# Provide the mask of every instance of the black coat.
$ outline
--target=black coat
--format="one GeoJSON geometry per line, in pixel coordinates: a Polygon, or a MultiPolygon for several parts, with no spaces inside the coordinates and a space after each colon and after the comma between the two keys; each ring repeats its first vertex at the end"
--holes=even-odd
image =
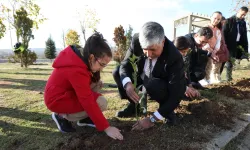
{"type": "MultiPolygon", "coordinates": [[[[230,55],[230,56],[235,58],[240,59],[243,53],[239,50],[237,48],[237,44],[236,40],[238,31],[237,26],[237,21],[236,16],[231,16],[233,17],[228,18],[223,26],[223,32],[222,32],[224,36],[225,40],[225,42],[229,51],[230,55]]],[[[248,52],[248,45],[247,32],[246,23],[244,20],[240,20],[242,21],[239,21],[239,25],[240,35],[241,35],[240,40],[238,44],[242,46],[247,54],[248,52]]]]}
{"type": "Polygon", "coordinates": [[[195,33],[191,33],[184,36],[189,40],[191,51],[187,56],[189,60],[189,71],[190,73],[201,72],[203,74],[205,74],[206,64],[207,66],[208,58],[209,54],[208,51],[203,50],[197,47],[196,44],[194,37],[193,38],[194,34],[195,33]]]}
{"type": "MultiPolygon", "coordinates": [[[[166,101],[163,105],[162,104],[158,110],[158,111],[161,115],[165,117],[173,111],[178,105],[185,92],[185,86],[184,65],[182,57],[178,50],[176,48],[171,41],[169,41],[165,36],[165,42],[162,54],[160,56],[157,60],[157,61],[152,71],[152,76],[155,78],[159,78],[163,80],[164,80],[167,85],[167,91],[168,95],[166,101]]],[[[121,64],[119,72],[122,81],[125,77],[131,77],[133,72],[133,69],[129,61],[129,59],[133,54],[140,58],[138,58],[137,68],[138,66],[138,71],[137,75],[140,76],[143,72],[146,57],[143,53],[143,50],[140,45],[139,39],[139,35],[138,33],[133,36],[133,38],[130,47],[127,52],[123,62],[121,64]]]]}

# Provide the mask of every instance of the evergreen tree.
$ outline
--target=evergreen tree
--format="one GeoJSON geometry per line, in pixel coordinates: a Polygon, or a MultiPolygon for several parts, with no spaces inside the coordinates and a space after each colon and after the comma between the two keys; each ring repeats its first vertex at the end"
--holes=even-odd
{"type": "Polygon", "coordinates": [[[46,58],[48,59],[52,59],[51,60],[55,58],[56,56],[56,48],[55,43],[50,36],[46,42],[45,41],[46,47],[44,53],[46,58]]]}

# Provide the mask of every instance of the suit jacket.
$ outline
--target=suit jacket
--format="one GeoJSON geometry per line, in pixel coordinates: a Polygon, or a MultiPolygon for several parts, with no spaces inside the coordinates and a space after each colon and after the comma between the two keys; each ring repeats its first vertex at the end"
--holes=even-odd
{"type": "MultiPolygon", "coordinates": [[[[165,117],[175,109],[178,105],[180,101],[184,94],[186,88],[185,86],[184,65],[182,57],[178,50],[176,48],[171,41],[169,41],[165,36],[165,42],[162,54],[158,58],[156,63],[152,71],[152,76],[155,78],[159,78],[163,80],[164,80],[167,85],[167,96],[166,101],[163,105],[162,104],[158,110],[158,111],[161,115],[165,117]]],[[[121,81],[126,77],[130,77],[133,83],[132,75],[133,71],[133,69],[130,63],[129,59],[133,54],[138,57],[137,65],[138,69],[138,71],[137,75],[140,76],[143,72],[145,61],[147,59],[145,55],[143,54],[143,50],[140,45],[139,39],[139,35],[138,33],[133,36],[130,47],[129,48],[124,59],[121,64],[119,72],[120,73],[121,81]]]]}
{"type": "Polygon", "coordinates": [[[208,51],[203,50],[197,47],[195,43],[195,39],[193,38],[194,34],[194,33],[190,33],[192,34],[188,34],[184,36],[189,40],[191,51],[186,57],[189,57],[189,72],[192,73],[197,72],[201,72],[205,73],[205,69],[207,64],[208,59],[208,55],[209,55],[208,51]]]}
{"type": "MultiPolygon", "coordinates": [[[[223,33],[225,41],[226,44],[229,51],[231,57],[234,57],[239,59],[242,55],[243,53],[239,50],[237,50],[237,44],[236,40],[238,31],[237,26],[237,21],[236,16],[231,16],[233,17],[228,18],[223,26],[223,33]]],[[[238,44],[240,44],[244,49],[247,54],[248,52],[248,45],[247,32],[246,23],[244,20],[240,20],[242,21],[239,21],[239,25],[240,35],[241,35],[240,40],[238,44]]]]}

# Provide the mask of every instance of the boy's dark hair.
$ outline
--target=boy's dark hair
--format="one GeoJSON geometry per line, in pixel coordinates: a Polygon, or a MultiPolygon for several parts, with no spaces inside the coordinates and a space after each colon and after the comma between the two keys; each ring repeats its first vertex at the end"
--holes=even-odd
{"type": "Polygon", "coordinates": [[[190,48],[190,43],[186,37],[184,36],[180,36],[176,38],[173,42],[176,48],[181,51],[186,49],[189,48],[190,48]]]}
{"type": "Polygon", "coordinates": [[[199,36],[205,36],[206,39],[208,39],[212,38],[213,34],[213,31],[208,27],[203,27],[199,29],[197,33],[199,36]]]}
{"type": "Polygon", "coordinates": [[[244,6],[239,9],[246,12],[248,12],[248,8],[245,6],[244,6]]]}
{"type": "MultiPolygon", "coordinates": [[[[88,38],[85,44],[84,48],[80,48],[81,55],[83,56],[83,59],[86,65],[87,65],[89,69],[90,67],[89,61],[89,57],[92,53],[96,59],[101,58],[103,58],[105,56],[112,57],[112,52],[109,46],[106,41],[103,37],[99,32],[95,32],[93,35],[88,38]]],[[[97,73],[93,73],[92,82],[96,82],[100,80],[100,72],[95,72],[97,73]]]]}

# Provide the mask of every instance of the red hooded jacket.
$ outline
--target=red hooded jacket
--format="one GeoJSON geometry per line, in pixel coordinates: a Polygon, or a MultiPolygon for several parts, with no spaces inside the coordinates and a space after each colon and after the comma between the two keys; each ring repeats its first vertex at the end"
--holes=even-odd
{"type": "Polygon", "coordinates": [[[109,127],[109,124],[99,107],[96,101],[100,94],[92,91],[90,87],[91,81],[91,72],[89,71],[87,66],[77,53],[69,46],[62,51],[60,53],[57,57],[52,65],[54,69],[46,84],[44,96],[46,106],[53,112],[60,113],[70,114],[85,111],[94,123],[99,131],[102,131],[109,127]]]}

